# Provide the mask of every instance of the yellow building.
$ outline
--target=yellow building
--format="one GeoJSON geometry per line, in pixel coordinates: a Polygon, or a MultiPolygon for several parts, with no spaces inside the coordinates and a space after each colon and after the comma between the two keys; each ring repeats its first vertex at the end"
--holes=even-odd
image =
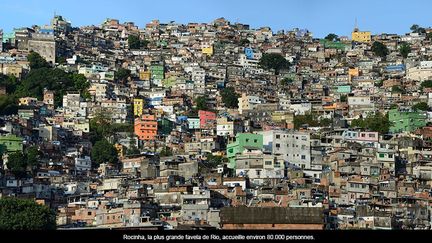
{"type": "Polygon", "coordinates": [[[288,111],[274,111],[271,115],[272,121],[279,124],[283,124],[285,128],[289,129],[293,129],[294,127],[294,115],[292,112],[288,111]]]}
{"type": "Polygon", "coordinates": [[[209,46],[207,47],[203,47],[202,49],[202,53],[208,55],[208,56],[212,56],[213,54],[213,46],[209,46]]]}
{"type": "Polygon", "coordinates": [[[124,152],[123,145],[117,143],[117,144],[114,145],[115,149],[116,148],[118,155],[120,158],[124,157],[124,152]]]}
{"type": "Polygon", "coordinates": [[[15,76],[17,78],[21,78],[21,77],[23,70],[22,66],[18,64],[3,64],[5,65],[0,65],[0,72],[4,74],[5,75],[15,76]]]}
{"type": "Polygon", "coordinates": [[[134,98],[133,101],[134,116],[139,117],[141,117],[143,113],[144,101],[143,99],[138,98],[134,98]]]}
{"type": "Polygon", "coordinates": [[[29,97],[24,97],[19,99],[19,106],[29,106],[36,105],[36,104],[38,100],[37,98],[29,97]]]}
{"type": "Polygon", "coordinates": [[[74,126],[76,130],[80,130],[80,131],[88,133],[90,130],[90,126],[88,121],[85,122],[75,123],[74,126]]]}
{"type": "Polygon", "coordinates": [[[359,68],[357,67],[353,68],[349,68],[349,76],[354,77],[358,77],[359,75],[359,68]]]}
{"type": "Polygon", "coordinates": [[[359,68],[357,67],[353,68],[349,68],[348,73],[349,77],[349,81],[351,81],[353,77],[358,77],[360,74],[359,68]]]}
{"type": "Polygon", "coordinates": [[[151,75],[150,71],[143,71],[139,72],[140,81],[141,80],[146,80],[146,81],[150,80],[151,75]]]}
{"type": "Polygon", "coordinates": [[[371,41],[371,32],[369,31],[359,31],[356,27],[352,33],[352,41],[364,43],[370,43],[371,41]]]}
{"type": "Polygon", "coordinates": [[[274,111],[271,115],[272,121],[277,123],[282,122],[293,122],[294,116],[294,114],[292,112],[288,111],[274,111]]]}

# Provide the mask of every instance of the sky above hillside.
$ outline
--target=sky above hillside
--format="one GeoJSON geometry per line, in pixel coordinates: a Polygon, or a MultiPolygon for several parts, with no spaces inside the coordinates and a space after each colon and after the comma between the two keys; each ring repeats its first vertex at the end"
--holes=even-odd
{"type": "Polygon", "coordinates": [[[162,1],[150,0],[66,0],[57,1],[49,0],[20,0],[18,1],[5,1],[0,4],[0,26],[5,32],[9,32],[15,27],[19,27],[48,24],[54,13],[61,15],[72,22],[72,26],[99,25],[105,18],[112,18],[119,19],[121,23],[131,21],[141,27],[155,18],[163,22],[175,21],[179,23],[198,22],[209,22],[220,17],[224,17],[232,22],[238,22],[248,24],[253,28],[268,26],[275,31],[283,29],[289,30],[295,27],[305,28],[314,33],[314,37],[323,37],[331,32],[335,33],[341,36],[348,36],[354,27],[356,17],[360,30],[370,30],[373,34],[388,33],[405,34],[413,23],[425,27],[432,26],[431,10],[432,1],[424,0],[412,0],[408,1],[394,0],[359,0],[355,1],[339,0],[202,0],[166,0],[162,1]]]}

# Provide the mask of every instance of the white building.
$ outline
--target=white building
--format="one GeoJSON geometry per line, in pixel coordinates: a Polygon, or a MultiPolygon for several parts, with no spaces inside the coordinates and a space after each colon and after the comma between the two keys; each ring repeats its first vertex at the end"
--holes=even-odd
{"type": "Polygon", "coordinates": [[[256,96],[248,96],[244,92],[240,98],[238,98],[238,106],[239,104],[238,110],[240,114],[243,114],[243,111],[249,110],[253,110],[259,104],[265,103],[264,102],[260,97],[256,96]]]}
{"type": "Polygon", "coordinates": [[[195,90],[196,93],[200,93],[201,94],[205,93],[206,78],[206,74],[205,70],[199,67],[194,67],[192,71],[192,81],[194,82],[195,90]]]}
{"type": "Polygon", "coordinates": [[[217,121],[217,125],[216,129],[218,137],[219,136],[228,136],[232,137],[236,135],[236,133],[241,132],[242,132],[241,126],[237,123],[234,121],[227,121],[229,120],[225,117],[221,118],[218,118],[217,121]]]}
{"type": "Polygon", "coordinates": [[[280,155],[284,161],[288,162],[289,164],[293,164],[303,169],[312,169],[312,159],[316,159],[311,157],[311,139],[309,133],[301,132],[295,132],[278,130],[262,131],[263,137],[263,141],[264,149],[271,152],[275,155],[280,155]]]}
{"type": "Polygon", "coordinates": [[[82,158],[78,158],[80,157],[75,158],[75,167],[76,171],[90,171],[91,169],[91,160],[90,156],[86,156],[82,158]]]}

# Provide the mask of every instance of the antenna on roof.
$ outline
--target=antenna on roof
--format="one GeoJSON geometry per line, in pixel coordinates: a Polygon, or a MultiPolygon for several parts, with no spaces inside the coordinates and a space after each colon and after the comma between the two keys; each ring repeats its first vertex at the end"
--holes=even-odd
{"type": "Polygon", "coordinates": [[[355,19],[355,24],[354,31],[358,31],[358,29],[357,16],[355,19]]]}

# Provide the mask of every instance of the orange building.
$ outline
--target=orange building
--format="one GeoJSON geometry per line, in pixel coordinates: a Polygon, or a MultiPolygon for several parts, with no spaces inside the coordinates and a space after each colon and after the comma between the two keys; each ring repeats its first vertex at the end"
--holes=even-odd
{"type": "Polygon", "coordinates": [[[153,140],[157,137],[158,126],[157,122],[156,117],[155,115],[144,114],[141,118],[136,118],[135,120],[134,127],[134,131],[137,136],[139,140],[153,140]]]}

